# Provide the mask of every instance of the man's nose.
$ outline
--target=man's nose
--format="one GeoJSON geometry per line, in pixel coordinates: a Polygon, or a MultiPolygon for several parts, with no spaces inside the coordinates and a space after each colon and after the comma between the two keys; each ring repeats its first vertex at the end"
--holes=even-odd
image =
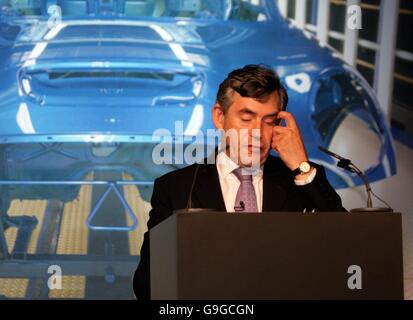
{"type": "Polygon", "coordinates": [[[256,145],[260,144],[262,139],[261,130],[260,128],[251,128],[253,129],[249,130],[249,135],[252,144],[256,145]]]}
{"type": "Polygon", "coordinates": [[[254,123],[251,129],[251,131],[264,132],[265,126],[264,128],[265,122],[263,120],[258,118],[254,123]]]}

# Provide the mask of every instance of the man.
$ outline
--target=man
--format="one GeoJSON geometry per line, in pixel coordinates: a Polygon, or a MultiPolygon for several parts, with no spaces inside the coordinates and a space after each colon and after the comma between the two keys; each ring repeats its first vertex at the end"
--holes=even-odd
{"type": "MultiPolygon", "coordinates": [[[[286,92],[276,74],[266,67],[255,65],[248,65],[243,68],[233,71],[220,85],[216,102],[212,110],[213,121],[216,128],[228,134],[216,156],[216,163],[196,164],[169,173],[155,180],[151,202],[152,208],[148,225],[149,230],[172,214],[174,210],[186,208],[191,188],[193,184],[191,199],[192,207],[213,209],[217,211],[238,212],[287,211],[344,211],[340,198],[328,182],[323,167],[309,162],[299,129],[293,116],[285,111],[288,99],[286,92]],[[280,157],[269,155],[272,148],[280,157]],[[285,126],[279,125],[284,120],[285,126]]],[[[134,278],[134,290],[138,299],[150,299],[149,231],[145,233],[141,253],[141,259],[134,278]]]]}

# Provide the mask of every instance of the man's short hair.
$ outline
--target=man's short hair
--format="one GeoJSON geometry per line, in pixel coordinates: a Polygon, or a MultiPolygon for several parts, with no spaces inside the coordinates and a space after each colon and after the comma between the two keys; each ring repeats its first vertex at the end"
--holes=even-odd
{"type": "Polygon", "coordinates": [[[261,102],[265,102],[272,93],[277,92],[280,103],[281,110],[285,111],[288,103],[288,96],[286,91],[280,80],[279,76],[271,69],[266,66],[250,64],[245,66],[241,69],[237,69],[229,73],[226,79],[220,84],[216,99],[225,114],[233,101],[233,95],[234,91],[244,97],[252,98],[261,102]]]}

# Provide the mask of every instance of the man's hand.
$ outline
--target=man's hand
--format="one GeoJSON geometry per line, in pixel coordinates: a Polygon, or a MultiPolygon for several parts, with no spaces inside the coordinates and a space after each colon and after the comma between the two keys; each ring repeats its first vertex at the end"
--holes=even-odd
{"type": "Polygon", "coordinates": [[[279,155],[285,164],[290,170],[294,170],[298,168],[303,161],[308,161],[308,159],[302,139],[300,131],[292,114],[284,111],[280,111],[278,115],[278,119],[285,120],[286,125],[285,127],[279,126],[275,126],[273,129],[272,143],[272,147],[279,155]]]}

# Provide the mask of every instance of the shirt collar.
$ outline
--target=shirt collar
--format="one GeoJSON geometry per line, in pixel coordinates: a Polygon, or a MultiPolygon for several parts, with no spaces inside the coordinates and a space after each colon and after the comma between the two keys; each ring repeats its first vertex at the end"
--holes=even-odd
{"type": "MultiPolygon", "coordinates": [[[[237,164],[229,157],[228,156],[225,151],[220,151],[216,157],[216,161],[217,169],[221,177],[225,179],[228,175],[232,174],[232,173],[235,169],[239,168],[239,165],[237,164]]],[[[245,170],[249,170],[251,173],[251,175],[255,176],[262,177],[263,173],[263,166],[259,166],[261,167],[257,169],[244,168],[245,170]]]]}

